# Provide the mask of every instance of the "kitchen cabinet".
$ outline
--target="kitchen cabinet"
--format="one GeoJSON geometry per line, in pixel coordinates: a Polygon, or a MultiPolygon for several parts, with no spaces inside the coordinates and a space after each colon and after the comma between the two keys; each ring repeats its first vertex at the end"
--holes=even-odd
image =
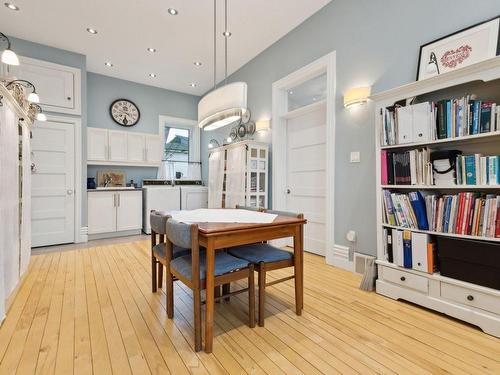
{"type": "Polygon", "coordinates": [[[100,191],[88,191],[88,233],[90,239],[110,237],[119,235],[140,233],[142,226],[142,190],[106,191],[100,191]]]}
{"type": "Polygon", "coordinates": [[[108,130],[104,129],[94,128],[87,128],[87,159],[97,161],[104,161],[108,160],[108,130]]]}
{"type": "Polygon", "coordinates": [[[148,134],[88,127],[87,130],[87,165],[132,166],[149,166],[158,167],[162,161],[163,151],[161,137],[158,135],[148,134]]]}
{"type": "Polygon", "coordinates": [[[123,132],[119,131],[115,131],[109,130],[108,133],[108,145],[109,161],[128,161],[127,150],[127,134],[123,132]]]}
{"type": "Polygon", "coordinates": [[[26,80],[34,84],[40,97],[40,105],[44,111],[70,114],[77,115],[81,115],[81,73],[80,69],[65,66],[35,59],[20,57],[20,65],[11,67],[10,73],[17,78],[26,80]]]}

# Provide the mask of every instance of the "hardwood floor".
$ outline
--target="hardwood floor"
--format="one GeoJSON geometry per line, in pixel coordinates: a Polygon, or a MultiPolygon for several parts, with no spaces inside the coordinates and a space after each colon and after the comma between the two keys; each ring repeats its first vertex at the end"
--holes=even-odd
{"type": "MultiPolygon", "coordinates": [[[[192,298],[190,291],[180,283],[176,283],[174,321],[166,318],[164,293],[151,294],[149,241],[136,242],[41,254],[33,257],[28,275],[0,331],[0,374],[189,374],[353,374],[439,374],[500,374],[500,340],[482,333],[478,329],[424,309],[359,290],[360,277],[325,265],[322,258],[309,254],[305,256],[305,298],[303,317],[295,316],[293,280],[270,287],[267,291],[266,326],[250,329],[246,324],[246,294],[216,305],[214,350],[210,355],[193,351],[192,298]]],[[[269,280],[289,275],[289,270],[269,272],[269,280]]]]}

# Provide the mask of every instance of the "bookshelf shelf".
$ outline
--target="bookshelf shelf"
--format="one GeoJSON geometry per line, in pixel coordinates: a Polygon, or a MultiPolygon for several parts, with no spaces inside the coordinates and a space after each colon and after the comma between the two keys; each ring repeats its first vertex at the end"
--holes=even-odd
{"type": "MultiPolygon", "coordinates": [[[[416,191],[436,192],[441,195],[451,195],[468,192],[479,192],[500,195],[500,185],[406,185],[382,184],[382,150],[393,151],[397,153],[426,147],[431,151],[456,149],[470,153],[481,153],[485,155],[499,154],[500,136],[500,129],[490,132],[451,138],[392,145],[382,145],[380,135],[386,129],[381,115],[386,109],[403,100],[417,98],[416,103],[424,102],[430,99],[436,102],[440,100],[454,98],[473,93],[460,91],[472,82],[477,87],[487,86],[488,92],[494,92],[500,90],[500,56],[487,61],[389,90],[371,97],[374,102],[374,113],[376,120],[376,187],[377,203],[377,257],[378,277],[376,287],[378,293],[394,299],[406,300],[479,326],[485,332],[500,338],[500,290],[444,276],[438,272],[432,273],[422,272],[427,269],[413,259],[413,269],[401,267],[400,263],[389,263],[386,248],[389,234],[400,236],[399,231],[407,230],[421,235],[410,236],[418,239],[427,234],[435,239],[450,238],[479,241],[491,244],[500,244],[500,238],[477,236],[413,229],[386,224],[384,217],[384,188],[401,194],[416,191]]],[[[418,251],[419,247],[411,248],[412,259],[416,257],[420,263],[424,253],[418,251]]],[[[416,122],[417,129],[424,128],[421,122],[416,122]]],[[[405,241],[399,237],[392,241],[405,241]]],[[[398,252],[398,262],[403,255],[398,252]]],[[[388,171],[384,165],[384,177],[388,171]]],[[[495,96],[496,103],[499,103],[499,97],[495,96]]],[[[384,163],[388,154],[384,153],[384,163]]],[[[429,182],[429,179],[419,180],[429,182]]],[[[492,99],[488,97],[478,99],[492,99]]]]}
{"type": "Polygon", "coordinates": [[[405,144],[401,144],[385,146],[380,147],[381,150],[391,150],[398,149],[398,150],[419,148],[422,147],[427,146],[431,148],[436,149],[448,148],[452,145],[457,144],[468,144],[487,143],[500,140],[500,131],[491,132],[478,134],[466,136],[434,140],[430,141],[409,143],[405,144]]]}
{"type": "Polygon", "coordinates": [[[411,190],[415,191],[422,190],[456,190],[463,191],[472,190],[476,191],[491,190],[500,190],[500,185],[381,185],[382,189],[405,190],[411,190]]]}
{"type": "Polygon", "coordinates": [[[431,231],[416,229],[390,225],[390,224],[383,223],[382,226],[386,228],[396,229],[401,230],[407,230],[418,233],[422,233],[429,234],[435,236],[441,236],[446,237],[459,238],[473,240],[485,241],[494,242],[500,242],[500,238],[490,237],[476,236],[450,233],[431,231]]]}

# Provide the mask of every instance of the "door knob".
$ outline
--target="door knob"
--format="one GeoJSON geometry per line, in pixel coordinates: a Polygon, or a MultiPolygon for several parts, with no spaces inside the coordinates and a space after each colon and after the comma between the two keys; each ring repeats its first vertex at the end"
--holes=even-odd
{"type": "Polygon", "coordinates": [[[291,190],[290,189],[286,189],[286,194],[290,194],[291,192],[291,190]]]}
{"type": "Polygon", "coordinates": [[[68,188],[67,193],[68,195],[72,195],[73,194],[73,190],[69,189],[68,188]]]}

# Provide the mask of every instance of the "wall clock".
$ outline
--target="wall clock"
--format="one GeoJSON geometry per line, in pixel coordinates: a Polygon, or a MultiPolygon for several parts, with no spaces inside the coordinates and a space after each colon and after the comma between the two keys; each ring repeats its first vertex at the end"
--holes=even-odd
{"type": "Polygon", "coordinates": [[[118,99],[113,102],[110,107],[110,114],[114,121],[119,125],[129,127],[135,125],[139,121],[140,117],[140,113],[139,109],[132,101],[125,99],[118,99]]]}

